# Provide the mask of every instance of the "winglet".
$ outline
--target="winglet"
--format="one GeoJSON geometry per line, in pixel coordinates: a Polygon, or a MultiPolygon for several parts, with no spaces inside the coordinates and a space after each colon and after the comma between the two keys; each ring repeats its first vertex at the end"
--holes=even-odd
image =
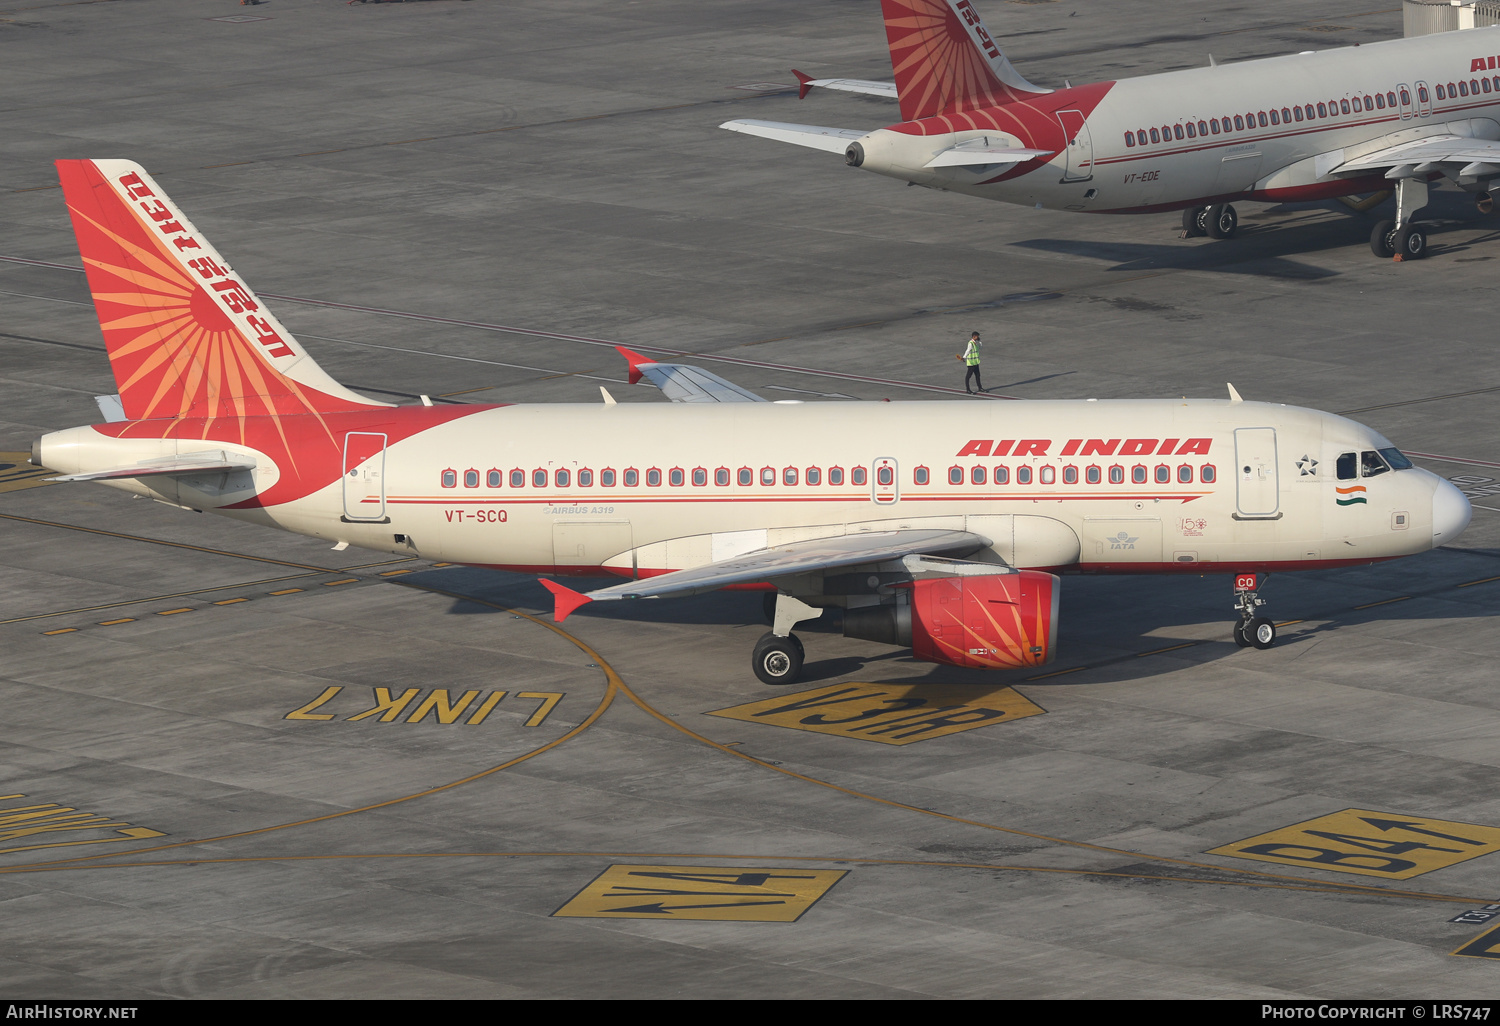
{"type": "Polygon", "coordinates": [[[799,99],[805,98],[812,87],[812,83],[815,81],[814,77],[805,74],[793,68],[792,73],[797,79],[799,83],[799,99]]]}
{"type": "Polygon", "coordinates": [[[541,585],[554,595],[555,600],[554,617],[555,622],[562,622],[574,611],[581,606],[593,601],[590,597],[572,590],[554,581],[546,579],[540,579],[541,585]]]}
{"type": "Polygon", "coordinates": [[[617,351],[626,358],[629,366],[629,383],[634,384],[639,383],[642,377],[638,367],[642,364],[653,363],[657,361],[634,352],[623,346],[616,346],[617,351]]]}
{"type": "Polygon", "coordinates": [[[1238,403],[1243,402],[1242,398],[1231,382],[1227,384],[1230,400],[1233,403],[1238,403]]]}

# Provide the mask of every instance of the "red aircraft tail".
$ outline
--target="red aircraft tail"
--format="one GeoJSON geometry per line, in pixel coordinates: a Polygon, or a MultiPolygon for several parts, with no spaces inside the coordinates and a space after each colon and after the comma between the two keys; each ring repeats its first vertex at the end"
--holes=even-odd
{"type": "Polygon", "coordinates": [[[907,121],[998,106],[1051,91],[1027,83],[1008,61],[974,9],[971,0],[881,0],[902,119],[907,121]]]}
{"type": "Polygon", "coordinates": [[[57,167],[125,413],[131,421],[159,418],[238,419],[242,427],[247,417],[367,410],[387,406],[352,393],[326,374],[139,165],[125,160],[60,160],[57,167]]]}

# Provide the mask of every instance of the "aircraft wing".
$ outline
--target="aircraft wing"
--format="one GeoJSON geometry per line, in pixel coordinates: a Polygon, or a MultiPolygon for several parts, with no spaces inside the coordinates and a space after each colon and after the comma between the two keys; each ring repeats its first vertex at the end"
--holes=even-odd
{"type": "Polygon", "coordinates": [[[147,461],[131,466],[109,469],[95,472],[62,476],[46,479],[52,482],[61,483],[158,476],[184,476],[196,474],[254,469],[257,465],[253,458],[236,454],[232,456],[221,450],[213,450],[147,461]]]}
{"type": "MultiPolygon", "coordinates": [[[[1347,160],[1342,159],[1344,150],[1319,156],[1320,163],[1332,165],[1320,170],[1322,174],[1361,172],[1386,168],[1419,174],[1437,170],[1440,164],[1461,165],[1460,174],[1482,175],[1500,173],[1500,141],[1446,134],[1394,144],[1347,160]],[[1493,165],[1487,168],[1480,166],[1469,169],[1469,165],[1493,165]]],[[[1403,174],[1390,174],[1386,177],[1407,177],[1403,174]]]]}
{"type": "Polygon", "coordinates": [[[725,129],[825,151],[843,154],[849,144],[869,134],[867,130],[856,130],[766,121],[741,119],[725,122],[718,127],[725,129]]]}
{"type": "Polygon", "coordinates": [[[691,403],[768,402],[768,400],[698,367],[682,364],[656,362],[623,346],[615,347],[629,362],[629,382],[634,385],[644,378],[657,387],[673,402],[691,403]]]}
{"type": "Polygon", "coordinates": [[[878,96],[891,99],[898,99],[898,93],[894,82],[875,81],[840,78],[816,79],[794,69],[792,73],[799,81],[799,99],[804,98],[812,88],[819,88],[878,96]]]}
{"type": "Polygon", "coordinates": [[[697,567],[612,586],[585,594],[578,593],[558,583],[544,579],[540,583],[555,595],[555,621],[560,622],[586,602],[698,594],[736,584],[761,582],[784,576],[897,559],[915,554],[972,552],[988,544],[983,537],[959,530],[907,529],[857,534],[795,542],[762,549],[697,567]]]}

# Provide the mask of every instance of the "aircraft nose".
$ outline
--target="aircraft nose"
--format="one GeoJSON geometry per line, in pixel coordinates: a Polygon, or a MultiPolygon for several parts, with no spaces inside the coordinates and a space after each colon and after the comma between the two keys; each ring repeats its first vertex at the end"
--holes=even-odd
{"type": "Polygon", "coordinates": [[[1451,543],[1467,528],[1472,515],[1471,505],[1462,491],[1449,481],[1443,480],[1438,483],[1433,496],[1433,522],[1434,546],[1451,543]]]}

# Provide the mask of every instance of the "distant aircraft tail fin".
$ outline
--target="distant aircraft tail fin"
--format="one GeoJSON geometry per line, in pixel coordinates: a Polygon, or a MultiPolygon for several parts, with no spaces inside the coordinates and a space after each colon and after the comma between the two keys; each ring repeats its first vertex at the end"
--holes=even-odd
{"type": "Polygon", "coordinates": [[[1051,91],[1026,82],[1010,63],[984,25],[971,0],[881,0],[902,119],[908,121],[996,106],[1051,91]]]}
{"type": "Polygon", "coordinates": [[[159,418],[244,419],[248,417],[363,410],[388,406],[353,393],[329,377],[140,166],[126,160],[60,160],[57,167],[126,417],[132,421],[159,418]]]}

